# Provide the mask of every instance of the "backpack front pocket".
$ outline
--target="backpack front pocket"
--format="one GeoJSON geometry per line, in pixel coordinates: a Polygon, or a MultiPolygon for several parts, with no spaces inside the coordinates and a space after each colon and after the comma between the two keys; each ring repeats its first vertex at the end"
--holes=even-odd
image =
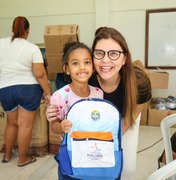
{"type": "Polygon", "coordinates": [[[115,162],[114,147],[113,134],[110,132],[87,132],[74,131],[71,135],[72,155],[72,166],[76,168],[83,167],[91,168],[108,167],[113,167],[115,166],[115,162]]]}

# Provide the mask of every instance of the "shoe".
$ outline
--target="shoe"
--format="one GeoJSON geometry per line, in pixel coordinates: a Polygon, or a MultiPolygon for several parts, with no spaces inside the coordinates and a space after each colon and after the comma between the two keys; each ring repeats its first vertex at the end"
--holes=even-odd
{"type": "Polygon", "coordinates": [[[27,162],[23,164],[18,164],[18,167],[23,167],[34,162],[36,162],[37,159],[35,157],[31,157],[30,161],[27,162]]]}
{"type": "Polygon", "coordinates": [[[5,160],[5,159],[4,155],[3,158],[1,162],[3,163],[7,163],[11,161],[9,160],[5,160]]]}
{"type": "Polygon", "coordinates": [[[162,161],[164,153],[166,152],[164,150],[161,155],[158,159],[158,169],[167,164],[165,163],[167,162],[164,162],[162,161]]]}

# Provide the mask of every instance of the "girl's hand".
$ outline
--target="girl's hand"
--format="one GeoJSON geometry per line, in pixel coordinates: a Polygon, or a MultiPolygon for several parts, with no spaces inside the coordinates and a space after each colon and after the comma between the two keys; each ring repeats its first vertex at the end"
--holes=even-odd
{"type": "Polygon", "coordinates": [[[49,122],[59,119],[57,117],[58,113],[58,109],[57,106],[53,105],[49,105],[47,108],[46,112],[46,116],[48,120],[49,121],[51,121],[49,122]]]}
{"type": "Polygon", "coordinates": [[[70,130],[72,126],[72,122],[66,119],[65,119],[61,121],[61,126],[62,130],[64,133],[68,133],[70,130]]]}

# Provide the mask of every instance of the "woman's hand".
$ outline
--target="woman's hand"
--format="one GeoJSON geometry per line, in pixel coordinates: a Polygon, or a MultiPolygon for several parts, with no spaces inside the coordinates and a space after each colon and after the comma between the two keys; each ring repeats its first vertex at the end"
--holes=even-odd
{"type": "Polygon", "coordinates": [[[70,130],[72,126],[72,122],[66,119],[65,119],[61,121],[61,126],[62,130],[64,133],[68,133],[70,130]]]}
{"type": "Polygon", "coordinates": [[[127,121],[124,117],[122,120],[122,134],[123,134],[130,128],[129,121],[127,121]]]}
{"type": "Polygon", "coordinates": [[[51,105],[50,104],[51,95],[44,95],[44,99],[46,107],[47,106],[51,105]]]}
{"type": "Polygon", "coordinates": [[[49,122],[50,120],[50,122],[53,121],[54,121],[58,119],[57,117],[58,113],[58,109],[57,106],[53,105],[49,105],[47,108],[46,112],[46,116],[49,122]]]}

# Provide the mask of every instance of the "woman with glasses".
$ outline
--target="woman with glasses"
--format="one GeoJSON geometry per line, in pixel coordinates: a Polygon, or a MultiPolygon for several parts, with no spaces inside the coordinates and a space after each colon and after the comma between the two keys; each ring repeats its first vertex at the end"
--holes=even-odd
{"type": "MultiPolygon", "coordinates": [[[[95,67],[95,71],[90,79],[89,84],[98,87],[103,90],[104,94],[104,98],[110,101],[118,108],[121,113],[122,117],[122,128],[123,134],[122,139],[123,153],[124,159],[122,175],[121,180],[133,180],[134,178],[136,167],[136,158],[137,152],[138,136],[140,116],[143,106],[143,104],[149,101],[151,97],[151,86],[150,81],[148,77],[141,67],[132,64],[132,60],[131,55],[126,42],[122,34],[115,29],[110,27],[100,27],[96,32],[92,47],[94,67],[95,67]]],[[[48,119],[55,119],[57,114],[57,110],[54,106],[49,106],[46,113],[48,119]]]]}
{"type": "Polygon", "coordinates": [[[101,27],[96,31],[95,36],[92,47],[93,57],[94,62],[95,72],[90,80],[89,84],[96,86],[103,90],[104,94],[104,98],[114,103],[116,107],[120,110],[122,117],[122,132],[123,130],[122,142],[124,161],[122,175],[121,179],[126,180],[133,180],[135,175],[136,165],[136,160],[138,140],[139,125],[140,119],[140,114],[143,108],[143,104],[150,100],[151,96],[151,86],[150,81],[146,73],[138,66],[132,64],[132,60],[130,52],[127,44],[124,38],[120,32],[113,28],[107,27],[101,27]]]}

